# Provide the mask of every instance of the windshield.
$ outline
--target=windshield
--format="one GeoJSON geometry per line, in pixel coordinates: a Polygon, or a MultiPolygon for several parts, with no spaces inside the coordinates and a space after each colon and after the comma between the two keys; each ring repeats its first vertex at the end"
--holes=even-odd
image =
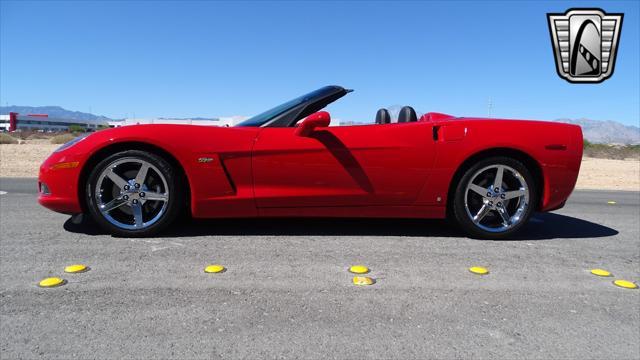
{"type": "Polygon", "coordinates": [[[329,87],[324,87],[284,103],[260,114],[254,116],[236,125],[238,127],[258,127],[263,125],[272,119],[301,104],[309,99],[319,96],[334,90],[334,87],[327,86],[329,87]]]}

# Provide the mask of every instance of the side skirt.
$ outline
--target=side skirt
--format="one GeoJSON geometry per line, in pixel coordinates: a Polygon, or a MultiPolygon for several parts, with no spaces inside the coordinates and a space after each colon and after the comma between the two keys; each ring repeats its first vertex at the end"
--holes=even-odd
{"type": "Polygon", "coordinates": [[[371,218],[446,218],[446,208],[443,206],[361,206],[359,207],[307,207],[285,208],[258,208],[258,216],[263,217],[351,217],[356,218],[360,217],[371,218]]]}

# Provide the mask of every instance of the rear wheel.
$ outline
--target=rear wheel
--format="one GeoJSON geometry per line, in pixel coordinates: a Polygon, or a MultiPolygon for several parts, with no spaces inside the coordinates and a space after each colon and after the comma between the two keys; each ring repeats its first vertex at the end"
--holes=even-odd
{"type": "Polygon", "coordinates": [[[533,177],[528,169],[520,162],[512,158],[504,157],[491,157],[480,161],[466,170],[466,171],[457,185],[453,201],[453,213],[457,222],[470,236],[491,239],[500,239],[509,237],[519,230],[528,220],[532,214],[538,197],[533,177]]]}
{"type": "Polygon", "coordinates": [[[163,229],[175,220],[180,211],[184,193],[179,178],[169,163],[162,158],[154,154],[136,150],[117,152],[98,163],[89,176],[86,187],[87,205],[92,216],[98,224],[110,233],[115,235],[131,237],[152,235],[163,229]]]}

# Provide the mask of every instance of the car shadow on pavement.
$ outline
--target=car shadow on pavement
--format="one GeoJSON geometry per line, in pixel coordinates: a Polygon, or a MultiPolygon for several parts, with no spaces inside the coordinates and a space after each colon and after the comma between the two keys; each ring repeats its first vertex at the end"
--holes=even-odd
{"type": "MultiPolygon", "coordinates": [[[[232,235],[245,236],[267,235],[276,236],[397,236],[420,237],[464,237],[463,233],[453,225],[443,220],[405,219],[351,219],[340,218],[336,219],[320,218],[281,218],[259,219],[225,219],[197,220],[185,219],[178,222],[156,237],[186,237],[232,235]]],[[[561,238],[592,238],[612,236],[618,234],[616,230],[593,222],[555,213],[537,213],[514,238],[507,240],[547,240],[561,238]]],[[[86,219],[79,223],[75,222],[71,218],[63,224],[66,231],[90,235],[107,235],[95,223],[86,219]]]]}

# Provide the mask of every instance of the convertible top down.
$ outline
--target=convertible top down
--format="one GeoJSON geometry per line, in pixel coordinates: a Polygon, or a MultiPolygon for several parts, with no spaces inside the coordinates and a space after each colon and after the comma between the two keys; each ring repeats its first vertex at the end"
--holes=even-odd
{"type": "Polygon", "coordinates": [[[419,117],[411,107],[403,107],[395,121],[386,109],[379,109],[374,124],[330,127],[330,114],[320,110],[351,91],[338,86],[327,86],[292,100],[231,127],[184,125],[134,125],[100,131],[75,139],[56,150],[41,166],[39,178],[39,203],[50,209],[67,214],[87,213],[108,232],[121,236],[150,236],[170,225],[181,212],[188,211],[197,218],[246,217],[366,217],[451,218],[470,236],[485,238],[509,238],[524,225],[534,211],[549,211],[562,207],[574,188],[582,156],[582,134],[579,126],[551,122],[497,119],[460,118],[438,113],[428,113],[419,117]]]}

